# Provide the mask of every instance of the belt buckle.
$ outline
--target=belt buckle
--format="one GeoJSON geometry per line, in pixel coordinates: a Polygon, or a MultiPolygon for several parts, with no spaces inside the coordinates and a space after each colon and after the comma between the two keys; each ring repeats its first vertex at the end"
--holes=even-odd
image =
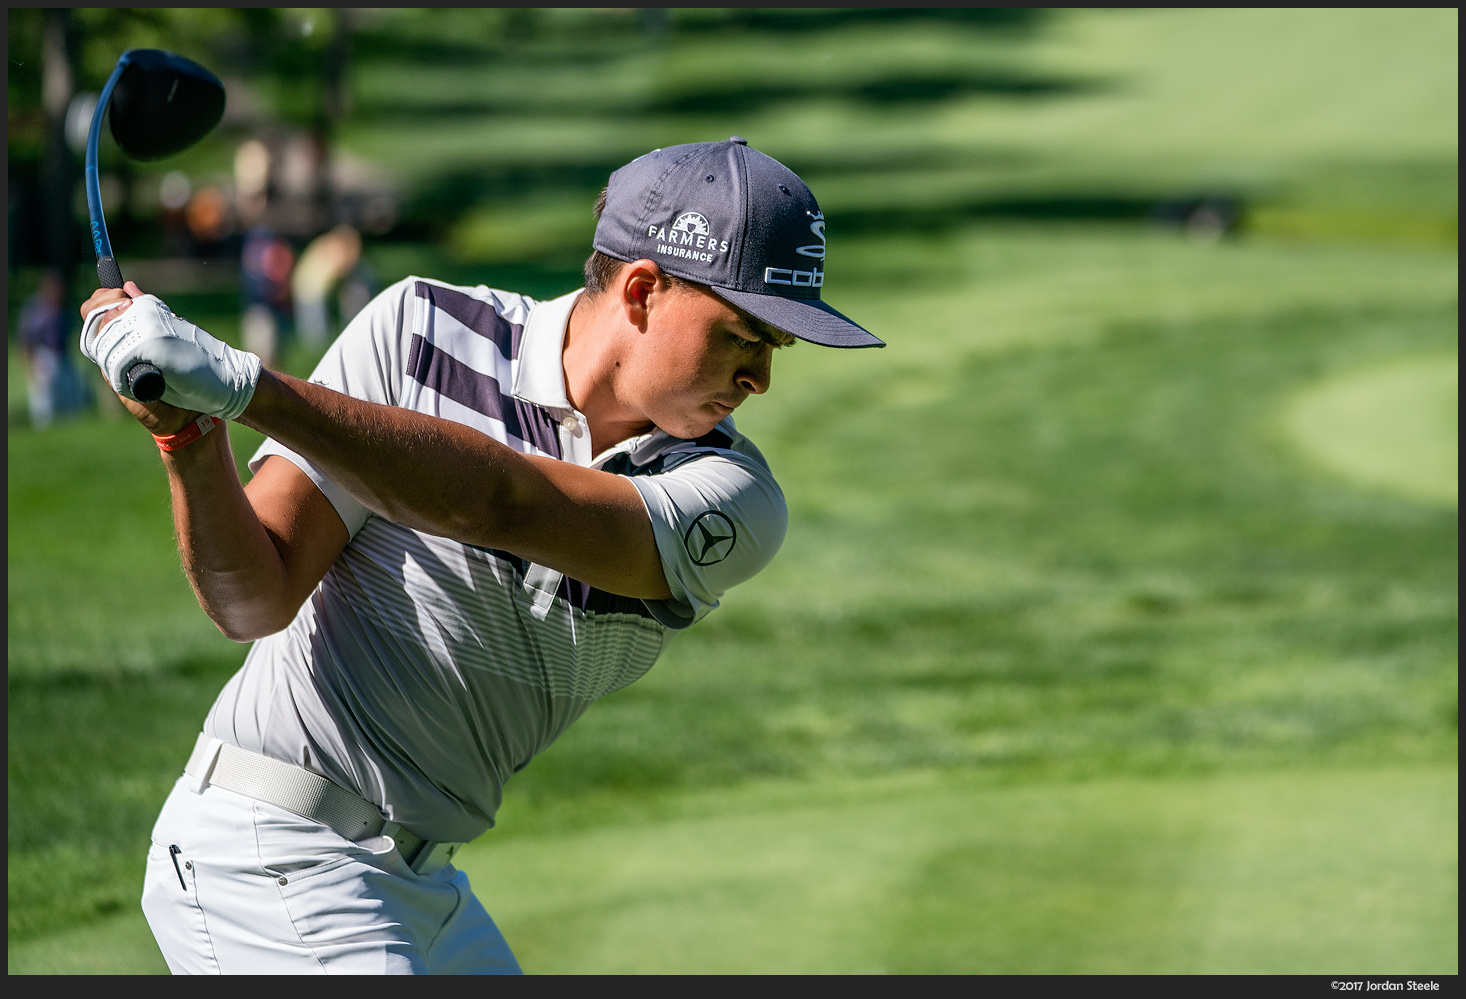
{"type": "Polygon", "coordinates": [[[202,794],[209,784],[223,746],[222,740],[207,737],[201,732],[196,740],[195,748],[185,768],[185,772],[191,779],[189,790],[196,794],[202,794]]]}
{"type": "Polygon", "coordinates": [[[382,834],[390,837],[395,841],[398,852],[413,872],[422,875],[431,874],[447,866],[463,844],[422,840],[394,821],[384,823],[382,834]]]}
{"type": "Polygon", "coordinates": [[[409,866],[416,874],[429,875],[447,867],[462,844],[432,841],[425,841],[414,857],[409,862],[409,866]]]}

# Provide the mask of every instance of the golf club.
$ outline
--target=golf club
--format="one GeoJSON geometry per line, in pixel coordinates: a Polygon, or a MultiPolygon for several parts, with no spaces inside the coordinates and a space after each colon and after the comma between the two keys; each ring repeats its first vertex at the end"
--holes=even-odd
{"type": "MultiPolygon", "coordinates": [[[[85,175],[91,237],[98,260],[97,273],[102,288],[123,288],[124,280],[109,243],[100,192],[97,160],[102,118],[110,107],[110,128],[119,148],[132,159],[146,161],[161,159],[194,145],[219,123],[226,105],[223,84],[209,70],[181,56],[155,49],[132,49],[121,54],[99,97],[90,125],[85,157],[85,175]]],[[[145,403],[159,400],[167,385],[157,366],[141,361],[128,370],[126,377],[134,398],[145,403]]]]}

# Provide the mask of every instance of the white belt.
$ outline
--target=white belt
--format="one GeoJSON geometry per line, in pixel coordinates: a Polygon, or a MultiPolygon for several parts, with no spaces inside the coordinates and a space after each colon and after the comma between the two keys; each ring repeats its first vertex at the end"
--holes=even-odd
{"type": "Polygon", "coordinates": [[[376,806],[322,776],[304,768],[227,744],[200,734],[184,771],[193,779],[190,789],[198,794],[211,784],[288,810],[325,825],[353,843],[376,836],[388,836],[414,872],[426,875],[446,867],[462,844],[424,840],[392,821],[384,819],[376,806]]]}

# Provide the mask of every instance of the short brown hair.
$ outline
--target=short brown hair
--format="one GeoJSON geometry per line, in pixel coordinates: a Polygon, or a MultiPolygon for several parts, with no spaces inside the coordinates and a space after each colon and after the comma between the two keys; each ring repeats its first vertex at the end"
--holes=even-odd
{"type": "MultiPolygon", "coordinates": [[[[585,263],[583,269],[584,283],[587,294],[591,297],[598,296],[611,286],[624,262],[593,249],[592,253],[585,263]]],[[[608,186],[602,188],[593,206],[593,213],[598,222],[605,209],[608,193],[608,186]]]]}
{"type": "MultiPolygon", "coordinates": [[[[621,270],[628,263],[594,249],[584,264],[583,273],[586,294],[591,297],[598,296],[612,287],[621,270]]],[[[763,341],[778,347],[791,345],[796,338],[749,314],[731,303],[727,303],[739,313],[751,331],[763,341]]],[[[672,289],[680,286],[694,288],[717,295],[707,286],[679,278],[662,271],[663,278],[672,289]]],[[[593,211],[598,221],[605,208],[608,188],[603,188],[596,200],[593,211]]]]}
{"type": "Polygon", "coordinates": [[[600,295],[612,286],[625,262],[609,256],[594,249],[584,264],[583,272],[584,282],[587,295],[593,297],[600,295]]]}

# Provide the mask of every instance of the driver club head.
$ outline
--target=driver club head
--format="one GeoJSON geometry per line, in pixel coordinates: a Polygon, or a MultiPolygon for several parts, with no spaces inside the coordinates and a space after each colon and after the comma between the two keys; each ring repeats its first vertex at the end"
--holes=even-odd
{"type": "Polygon", "coordinates": [[[131,159],[143,161],[159,160],[188,148],[208,134],[221,120],[225,106],[225,91],[219,79],[207,69],[186,58],[165,51],[153,49],[134,49],[122,54],[126,62],[111,95],[109,111],[110,130],[119,147],[131,159]]]}
{"type": "MultiPolygon", "coordinates": [[[[98,182],[97,151],[100,119],[105,107],[114,139],[128,158],[144,161],[159,160],[188,148],[208,134],[221,121],[226,101],[223,85],[210,71],[190,60],[162,50],[136,49],[122,53],[105,87],[90,127],[86,155],[86,186],[93,242],[98,256],[98,277],[103,288],[123,288],[123,279],[108,239],[98,182]]],[[[137,362],[125,374],[134,398],[145,403],[160,400],[166,389],[165,375],[149,362],[137,362]]]]}

